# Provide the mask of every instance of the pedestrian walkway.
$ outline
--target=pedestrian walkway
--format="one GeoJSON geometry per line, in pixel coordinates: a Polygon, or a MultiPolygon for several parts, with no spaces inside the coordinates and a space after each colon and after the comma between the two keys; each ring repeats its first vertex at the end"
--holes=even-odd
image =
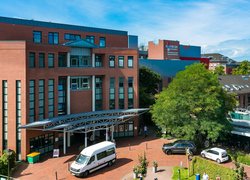
{"type": "MultiPolygon", "coordinates": [[[[149,167],[147,170],[147,176],[143,179],[148,180],[154,180],[156,178],[159,180],[163,180],[161,179],[167,180],[171,180],[172,174],[172,167],[164,166],[160,166],[162,167],[158,167],[157,173],[154,173],[153,171],[153,167],[149,167]]],[[[133,180],[133,173],[130,173],[128,174],[121,179],[123,180],[133,180]]]]}

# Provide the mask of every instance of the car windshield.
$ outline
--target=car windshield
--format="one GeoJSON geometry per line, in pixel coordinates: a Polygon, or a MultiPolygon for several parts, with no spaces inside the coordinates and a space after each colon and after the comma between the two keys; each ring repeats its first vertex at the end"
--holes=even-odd
{"type": "Polygon", "coordinates": [[[89,157],[81,154],[79,155],[78,156],[75,161],[80,164],[84,164],[88,162],[89,158],[89,157]]]}

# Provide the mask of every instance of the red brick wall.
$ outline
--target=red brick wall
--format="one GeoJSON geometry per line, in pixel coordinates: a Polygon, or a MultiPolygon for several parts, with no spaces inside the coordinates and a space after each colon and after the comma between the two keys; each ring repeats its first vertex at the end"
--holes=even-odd
{"type": "Polygon", "coordinates": [[[159,40],[158,44],[156,44],[152,41],[151,40],[148,44],[148,59],[152,59],[163,60],[164,58],[164,42],[163,40],[159,40]]]}

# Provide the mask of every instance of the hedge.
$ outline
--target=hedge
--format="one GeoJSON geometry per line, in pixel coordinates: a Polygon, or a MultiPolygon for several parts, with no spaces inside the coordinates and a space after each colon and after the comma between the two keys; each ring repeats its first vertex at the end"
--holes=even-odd
{"type": "Polygon", "coordinates": [[[8,157],[7,153],[5,151],[3,154],[0,158],[0,174],[3,175],[7,176],[8,174],[8,162],[9,164],[10,171],[15,165],[15,159],[16,155],[14,151],[12,151],[12,154],[8,157]],[[9,162],[8,160],[9,157],[9,162]]]}
{"type": "Polygon", "coordinates": [[[238,154],[237,161],[243,164],[248,165],[250,166],[250,155],[246,154],[245,155],[243,154],[238,154]]]}
{"type": "Polygon", "coordinates": [[[236,175],[235,171],[232,169],[227,168],[213,162],[209,160],[204,159],[200,157],[195,157],[193,160],[191,167],[192,167],[191,170],[192,174],[199,174],[202,176],[205,171],[209,176],[210,179],[216,179],[217,175],[218,176],[222,179],[230,180],[234,180],[236,175]]]}

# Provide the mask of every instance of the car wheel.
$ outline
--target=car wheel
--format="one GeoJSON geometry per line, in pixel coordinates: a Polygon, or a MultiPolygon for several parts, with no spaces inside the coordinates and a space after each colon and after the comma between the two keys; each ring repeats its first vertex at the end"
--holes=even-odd
{"type": "Polygon", "coordinates": [[[206,157],[204,153],[201,154],[201,155],[204,159],[206,157]]]}
{"type": "Polygon", "coordinates": [[[171,150],[167,150],[164,152],[168,155],[171,155],[172,153],[172,151],[171,150]]]}
{"type": "Polygon", "coordinates": [[[215,161],[220,164],[222,162],[220,161],[222,160],[218,159],[215,161]]]}
{"type": "Polygon", "coordinates": [[[89,175],[89,171],[85,171],[84,173],[84,177],[87,177],[89,175]]]}
{"type": "Polygon", "coordinates": [[[112,164],[112,161],[109,161],[108,164],[109,167],[112,166],[113,162],[112,164]]]}

